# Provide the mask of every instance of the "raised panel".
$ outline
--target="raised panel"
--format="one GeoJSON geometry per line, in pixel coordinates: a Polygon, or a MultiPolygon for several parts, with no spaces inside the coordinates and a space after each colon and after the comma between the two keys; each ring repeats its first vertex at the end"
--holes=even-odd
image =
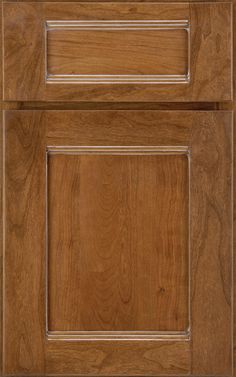
{"type": "Polygon", "coordinates": [[[157,83],[188,82],[188,72],[189,54],[188,50],[189,40],[189,26],[188,21],[153,21],[149,20],[143,21],[50,21],[46,23],[47,31],[47,82],[102,83],[157,83]]]}
{"type": "Polygon", "coordinates": [[[49,313],[48,332],[56,331],[85,332],[105,332],[124,332],[123,336],[131,336],[138,332],[139,336],[155,336],[162,332],[187,334],[189,327],[189,244],[189,222],[188,213],[189,209],[188,160],[187,150],[183,150],[178,154],[174,151],[151,150],[126,148],[90,149],[85,150],[76,148],[72,151],[64,151],[48,152],[48,289],[49,295],[48,303],[49,313]]]}

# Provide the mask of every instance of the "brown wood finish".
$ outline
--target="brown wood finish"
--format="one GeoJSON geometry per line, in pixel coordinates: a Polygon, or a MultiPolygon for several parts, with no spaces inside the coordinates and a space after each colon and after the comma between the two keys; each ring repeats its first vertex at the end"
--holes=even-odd
{"type": "MultiPolygon", "coordinates": [[[[63,103],[59,102],[33,102],[29,101],[25,102],[16,102],[13,101],[9,102],[4,102],[3,107],[6,110],[36,110],[34,109],[43,110],[62,110],[60,109],[69,110],[140,110],[140,103],[118,102],[119,103],[101,102],[94,103],[92,102],[67,102],[63,103]]],[[[194,110],[200,111],[215,110],[219,110],[219,104],[211,102],[195,103],[190,102],[176,103],[177,102],[171,103],[157,103],[150,102],[142,104],[142,110],[194,110]]],[[[232,110],[228,107],[223,109],[232,110]]],[[[226,106],[231,103],[226,103],[224,107],[226,106]]]]}
{"type": "MultiPolygon", "coordinates": [[[[4,3],[4,100],[83,101],[125,101],[129,102],[154,101],[223,101],[232,99],[231,56],[232,52],[231,37],[232,16],[230,3],[185,3],[181,4],[167,3],[137,3],[134,7],[133,3],[57,3],[4,3]],[[125,60],[114,51],[115,62],[106,72],[123,72],[139,72],[140,76],[135,83],[117,83],[118,78],[113,77],[114,83],[109,83],[102,75],[100,79],[94,77],[95,83],[67,82],[58,77],[55,82],[46,79],[47,69],[45,62],[45,49],[50,54],[49,67],[52,72],[71,72],[78,74],[81,67],[77,60],[67,58],[74,54],[79,49],[77,45],[66,40],[79,31],[71,31],[64,37],[62,26],[58,37],[60,41],[58,49],[53,49],[54,41],[49,42],[49,46],[45,46],[45,23],[51,20],[52,24],[58,20],[70,25],[71,21],[115,22],[120,21],[133,23],[138,20],[142,22],[146,21],[150,27],[150,20],[162,21],[169,20],[173,23],[179,20],[186,20],[190,26],[190,34],[189,52],[183,51],[177,43],[175,52],[171,40],[162,59],[165,63],[168,52],[173,52],[172,63],[175,68],[189,54],[190,82],[177,82],[170,84],[155,83],[156,78],[148,78],[142,73],[149,74],[160,72],[148,65],[153,65],[154,54],[150,48],[146,55],[146,65],[140,61],[142,48],[137,52],[136,61],[132,60],[136,51],[126,53],[128,66],[118,70],[120,62],[125,60]],[[65,51],[65,61],[68,66],[65,71],[60,68],[62,64],[60,48],[65,51]],[[20,60],[22,65],[17,65],[20,60]],[[146,79],[146,84],[141,82],[146,79]]],[[[100,62],[104,65],[106,60],[103,49],[107,46],[111,47],[112,39],[109,33],[104,31],[101,40],[100,62]]],[[[82,72],[101,72],[98,65],[95,69],[90,62],[87,70],[82,72]]],[[[141,43],[147,31],[138,30],[137,34],[141,43]]],[[[93,52],[91,48],[84,45],[84,52],[90,57],[93,52]]],[[[164,64],[163,73],[172,71],[164,64]]],[[[121,38],[121,31],[117,31],[116,38],[121,38]]],[[[159,30],[157,35],[165,35],[164,31],[159,30]]],[[[152,31],[153,38],[149,38],[151,44],[156,32],[152,31]]],[[[161,42],[160,38],[155,37],[155,41],[161,42]]],[[[129,36],[133,35],[134,31],[129,31],[129,36]]],[[[184,42],[187,50],[188,45],[184,42]]],[[[54,30],[53,35],[57,34],[54,30]]]]}
{"type": "MultiPolygon", "coordinates": [[[[236,163],[235,159],[236,153],[236,120],[235,116],[236,106],[236,98],[235,94],[236,84],[236,21],[233,24],[233,56],[234,60],[233,71],[233,91],[234,95],[233,102],[232,106],[234,111],[234,127],[233,150],[234,155],[233,164],[233,195],[234,199],[233,208],[233,237],[234,235],[233,242],[233,263],[232,267],[233,275],[233,279],[232,283],[233,283],[232,295],[234,304],[233,309],[233,376],[236,377],[236,279],[235,275],[236,267],[236,259],[235,255],[236,245],[236,204],[235,200],[236,196],[236,163]]],[[[233,11],[234,21],[236,18],[236,0],[233,0],[233,11]]]]}
{"type": "MultiPolygon", "coordinates": [[[[230,295],[231,263],[231,162],[231,112],[123,111],[6,111],[5,115],[6,133],[6,217],[5,278],[4,341],[4,374],[40,374],[147,375],[183,375],[192,371],[193,375],[231,375],[231,299],[230,295]],[[177,160],[182,161],[182,146],[190,148],[190,185],[191,205],[190,209],[191,259],[191,303],[190,307],[191,331],[190,338],[179,335],[161,335],[155,339],[140,339],[134,332],[134,340],[111,339],[107,341],[100,339],[77,341],[70,339],[70,334],[58,335],[46,334],[45,311],[45,254],[46,148],[57,151],[66,146],[73,150],[74,145],[82,147],[108,147],[111,151],[116,146],[131,149],[141,145],[146,148],[155,146],[172,149],[173,156],[159,156],[174,167],[177,160]],[[14,296],[14,312],[11,304],[14,296]]],[[[135,159],[143,159],[147,175],[149,159],[157,164],[158,158],[151,154],[147,156],[138,156],[136,151],[135,159]]],[[[53,164],[65,164],[66,155],[60,160],[58,154],[51,154],[53,164]]],[[[82,155],[84,163],[88,164],[92,157],[82,155]]],[[[70,173],[76,179],[76,169],[70,173]]],[[[109,174],[102,169],[108,180],[109,174]]],[[[114,166],[113,157],[109,162],[114,166]]],[[[78,156],[73,156],[78,164],[78,156]]],[[[55,174],[55,166],[50,173],[55,174]]],[[[111,230],[115,226],[113,218],[111,230]]],[[[83,178],[88,173],[86,168],[83,178]]],[[[138,169],[142,166],[136,162],[138,169]]]]}
{"type": "Polygon", "coordinates": [[[92,150],[84,151],[77,148],[74,150],[53,152],[49,154],[48,167],[48,216],[49,320],[49,331],[178,331],[187,332],[189,325],[188,300],[189,287],[188,280],[189,251],[188,246],[188,158],[186,154],[175,155],[173,151],[163,153],[157,149],[151,152],[143,148],[136,150],[92,150]],[[71,283],[68,291],[68,278],[71,283]]]}
{"type": "Polygon", "coordinates": [[[145,376],[150,375],[182,375],[180,376],[188,375],[189,370],[190,350],[189,344],[185,341],[167,341],[163,340],[158,342],[149,340],[150,341],[117,341],[112,344],[112,341],[82,342],[74,342],[50,341],[47,350],[47,372],[68,375],[69,371],[74,374],[107,376],[120,375],[128,376],[141,375],[145,376]]]}
{"type": "Polygon", "coordinates": [[[232,259],[232,219],[232,187],[230,183],[232,175],[232,133],[227,135],[230,121],[222,114],[216,114],[221,127],[216,127],[214,116],[202,115],[202,122],[198,119],[202,125],[199,130],[196,123],[192,137],[192,165],[191,184],[194,189],[191,196],[191,208],[193,220],[191,227],[191,241],[192,289],[191,293],[192,301],[192,353],[193,359],[192,370],[193,374],[211,374],[213,369],[216,374],[225,374],[228,365],[227,374],[232,374],[232,348],[227,344],[232,335],[232,328],[225,323],[232,321],[231,297],[232,293],[232,259]],[[209,306],[216,307],[216,301],[224,303],[220,311],[215,310],[213,316],[209,306]],[[199,140],[204,140],[208,147],[204,148],[198,144],[199,140]],[[215,348],[215,344],[220,341],[222,347],[221,351],[215,348]],[[209,354],[205,355],[203,351],[207,342],[209,354]],[[224,155],[222,148],[231,151],[228,156],[224,155]],[[218,212],[223,204],[225,210],[218,212]],[[220,176],[223,168],[225,176],[220,176]],[[206,323],[211,324],[206,328],[206,323]]]}
{"type": "Polygon", "coordinates": [[[137,76],[145,79],[145,75],[151,75],[164,80],[172,80],[166,75],[176,75],[181,76],[183,80],[188,73],[188,32],[183,28],[187,26],[187,23],[183,23],[182,29],[178,27],[177,22],[170,26],[170,29],[164,29],[164,24],[152,23],[130,22],[122,23],[116,21],[112,23],[97,22],[77,23],[74,22],[70,24],[68,21],[64,24],[57,24],[53,22],[48,23],[47,42],[47,69],[48,79],[61,81],[63,79],[62,75],[68,75],[68,79],[81,80],[88,80],[87,76],[96,76],[97,80],[108,81],[107,75],[113,75],[108,79],[112,82],[115,80],[127,80],[124,75],[129,76],[130,81],[135,74],[135,80],[138,80],[137,76]],[[81,79],[76,75],[82,75],[81,79]],[[99,79],[98,75],[103,77],[99,79]]]}
{"type": "MultiPolygon", "coordinates": [[[[160,0],[156,0],[155,3],[181,3],[202,2],[202,0],[160,0]]],[[[133,0],[128,2],[132,3],[143,3],[150,2],[150,0],[133,0]]],[[[32,2],[32,0],[13,0],[14,2],[19,3],[23,3],[32,2]]],[[[69,2],[71,3],[73,1],[69,0],[50,0],[50,2],[69,2]]],[[[222,3],[227,2],[225,3],[233,2],[229,0],[212,0],[216,3],[218,2],[222,3]]],[[[97,0],[84,0],[82,1],[79,2],[92,3],[97,2],[97,0]]],[[[12,0],[3,0],[5,4],[6,3],[12,2],[12,0]]],[[[44,0],[38,0],[36,1],[40,3],[44,3],[46,1],[44,0]]],[[[110,0],[106,0],[102,2],[110,2],[110,0]]]]}
{"type": "MultiPolygon", "coordinates": [[[[45,176],[44,172],[45,164],[45,155],[43,146],[45,142],[45,133],[40,120],[41,116],[40,112],[25,113],[23,118],[18,117],[16,122],[10,122],[7,127],[6,144],[5,206],[5,247],[4,280],[4,337],[3,341],[5,358],[3,365],[4,373],[22,373],[35,372],[44,373],[44,350],[45,306],[45,272],[44,263],[45,243],[44,239],[45,227],[45,176]],[[14,191],[10,188],[14,186],[14,191]]],[[[14,119],[14,113],[10,116],[14,119]]]]}
{"type": "MultiPolygon", "coordinates": [[[[200,0],[155,0],[155,3],[167,3],[171,4],[176,3],[193,3],[191,2],[198,3],[196,2],[200,3],[204,1],[200,0]]],[[[3,0],[4,3],[10,3],[13,1],[17,3],[23,3],[32,2],[32,0],[3,0]]],[[[132,3],[148,3],[151,1],[149,0],[133,0],[128,2],[132,3]]],[[[234,0],[233,1],[229,0],[211,0],[209,1],[213,1],[216,3],[227,3],[231,2],[231,4],[234,0]]],[[[70,0],[50,0],[51,3],[56,2],[60,3],[61,2],[65,3],[68,2],[72,3],[72,1],[70,0]]],[[[84,3],[82,2],[89,3],[93,3],[98,1],[96,0],[82,0],[79,2],[84,3]]],[[[44,1],[46,0],[37,0],[37,2],[42,3],[46,2],[44,1]]],[[[102,2],[110,2],[110,0],[105,0],[102,2]]]]}
{"type": "MultiPolygon", "coordinates": [[[[43,77],[37,66],[44,64],[39,33],[41,29],[40,13],[42,8],[49,3],[44,0],[38,0],[34,3],[30,0],[4,0],[13,8],[9,15],[16,18],[8,27],[16,32],[11,40],[12,68],[11,85],[25,96],[22,101],[13,102],[1,101],[1,109],[27,109],[31,111],[5,112],[6,135],[3,128],[3,143],[0,139],[0,148],[9,140],[14,147],[6,150],[6,155],[13,153],[11,163],[5,171],[9,178],[0,180],[4,185],[6,204],[14,197],[18,204],[10,209],[14,218],[8,218],[4,212],[4,224],[7,219],[15,235],[11,242],[11,231],[7,239],[13,244],[18,236],[21,240],[18,244],[16,259],[12,258],[6,275],[7,258],[3,258],[4,278],[5,282],[11,279],[9,305],[10,319],[15,318],[11,325],[4,314],[3,329],[3,340],[0,344],[0,354],[3,345],[3,356],[0,362],[0,375],[41,376],[52,374],[69,375],[135,375],[184,376],[190,372],[190,376],[235,376],[236,347],[231,361],[232,344],[228,337],[236,339],[235,314],[234,309],[234,335],[229,324],[233,315],[231,279],[230,255],[227,234],[230,240],[231,225],[228,220],[230,216],[229,194],[225,197],[226,179],[230,174],[228,169],[220,176],[216,166],[229,166],[226,160],[216,157],[224,155],[223,145],[228,143],[221,130],[229,128],[230,119],[226,120],[224,112],[216,112],[215,118],[210,115],[214,113],[200,112],[196,110],[235,109],[235,102],[176,102],[186,100],[176,92],[171,97],[163,94],[164,102],[152,92],[144,95],[141,87],[140,92],[141,101],[131,90],[117,93],[107,86],[101,95],[92,90],[84,92],[79,102],[64,86],[58,93],[45,97],[41,84],[43,77]],[[194,251],[194,258],[190,257],[192,267],[190,325],[190,340],[180,338],[171,340],[150,340],[144,342],[118,339],[115,346],[111,348],[111,340],[87,341],[69,341],[67,335],[60,334],[57,340],[55,334],[45,337],[45,264],[37,256],[43,251],[44,236],[33,237],[31,251],[25,255],[25,246],[31,242],[30,225],[35,224],[34,229],[39,232],[37,208],[40,217],[44,211],[45,189],[43,181],[37,173],[45,169],[37,159],[41,155],[39,149],[46,145],[60,145],[64,137],[70,147],[74,145],[70,130],[79,137],[77,128],[80,122],[74,123],[75,115],[63,114],[57,116],[55,111],[32,111],[33,109],[76,110],[93,110],[126,109],[141,110],[165,109],[173,112],[170,118],[165,110],[165,117],[160,117],[160,143],[165,141],[173,145],[184,145],[185,140],[195,140],[196,167],[197,175],[191,170],[191,179],[196,189],[191,196],[199,203],[199,207],[193,206],[196,226],[191,245],[194,251]],[[38,58],[25,72],[20,68],[26,66],[22,59],[29,54],[38,58]],[[50,123],[47,140],[36,146],[36,140],[44,138],[44,126],[50,123]],[[21,35],[20,45],[23,51],[20,58],[15,37],[21,35]],[[164,132],[169,121],[180,139],[171,132],[164,132]],[[175,118],[174,114],[177,109],[196,111],[195,115],[184,111],[175,118]],[[20,11],[24,5],[31,6],[30,15],[20,11]],[[31,43],[35,40],[38,50],[27,42],[27,35],[31,35],[31,43]],[[30,158],[25,150],[35,150],[34,157],[30,158]],[[9,187],[13,188],[14,196],[6,195],[9,187]],[[22,220],[22,227],[14,224],[16,218],[22,220]],[[28,239],[25,244],[21,241],[28,233],[28,239]],[[26,196],[32,198],[27,208],[26,196]],[[29,184],[33,188],[32,193],[26,188],[29,184]],[[30,224],[23,233],[24,223],[30,224]],[[207,241],[201,243],[198,234],[207,241]],[[34,247],[36,259],[30,253],[34,247]],[[25,262],[28,266],[26,270],[21,268],[25,262]],[[24,168],[33,179],[27,178],[24,168]],[[58,125],[58,132],[53,125],[56,121],[58,125]],[[23,177],[21,190],[19,176],[23,177]],[[26,217],[21,216],[24,206],[26,217]],[[11,265],[16,269],[15,274],[11,270],[11,265]],[[215,304],[220,310],[213,311],[215,304]],[[35,276],[31,277],[31,266],[35,276]],[[202,139],[202,149],[198,141],[202,139]],[[9,332],[5,332],[7,323],[9,332]],[[231,368],[234,361],[234,372],[231,368]],[[207,124],[211,124],[209,132],[207,124]],[[34,146],[30,145],[32,138],[34,146]],[[20,144],[19,150],[14,150],[20,144]]],[[[110,140],[116,145],[127,138],[127,145],[138,145],[138,139],[142,137],[142,123],[137,114],[135,123],[127,122],[129,132],[125,132],[121,124],[110,119],[103,131],[102,113],[96,120],[101,132],[101,138],[109,143],[108,134],[111,130],[110,140]]],[[[211,59],[205,59],[205,68],[209,74],[209,61],[216,61],[219,69],[224,66],[220,60],[214,60],[214,49],[221,41],[219,34],[212,38],[212,29],[209,21],[213,21],[221,32],[228,18],[217,19],[212,11],[194,15],[195,25],[204,24],[204,36],[196,35],[197,46],[204,42],[205,51],[212,47],[211,59]]],[[[214,86],[215,72],[206,87],[211,86],[214,97],[203,97],[205,83],[199,86],[198,96],[203,101],[221,101],[223,91],[230,96],[231,91],[224,86],[220,89],[214,86]]],[[[100,141],[98,130],[90,125],[87,130],[82,126],[81,143],[93,143],[92,131],[100,141]]],[[[151,140],[155,142],[154,122],[148,117],[149,126],[141,145],[151,145],[151,140]]],[[[175,0],[173,4],[198,6],[209,2],[175,0]]],[[[64,4],[72,0],[50,0],[50,9],[57,8],[60,2],[62,15],[64,4]]],[[[199,101],[192,91],[187,101],[199,101]]],[[[3,308],[5,313],[7,296],[4,288],[3,308]]],[[[137,3],[149,3],[149,0],[130,2],[133,8],[137,3]]],[[[229,6],[230,0],[215,0],[214,3],[225,3],[229,6]]],[[[169,0],[154,1],[170,5],[169,0]]],[[[234,19],[236,15],[236,1],[234,0],[234,19]]],[[[10,255],[5,244],[5,256],[10,255]]],[[[236,287],[234,279],[234,308],[236,287]]],[[[96,1],[84,1],[96,5],[96,1]]],[[[197,58],[196,69],[200,66],[197,58]]]]}

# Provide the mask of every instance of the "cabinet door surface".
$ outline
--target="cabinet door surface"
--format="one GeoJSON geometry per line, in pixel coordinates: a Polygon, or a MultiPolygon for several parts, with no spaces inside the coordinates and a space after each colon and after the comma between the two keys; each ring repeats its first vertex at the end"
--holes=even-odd
{"type": "Polygon", "coordinates": [[[210,112],[170,111],[113,111],[5,111],[5,130],[4,229],[4,312],[3,367],[5,375],[95,375],[108,376],[121,375],[138,376],[159,375],[232,376],[232,305],[231,301],[232,279],[232,190],[231,181],[232,159],[232,113],[225,111],[210,112]]]}
{"type": "Polygon", "coordinates": [[[96,2],[21,2],[8,2],[3,4],[4,70],[4,100],[33,101],[71,101],[136,102],[159,101],[163,102],[190,101],[227,101],[232,99],[232,4],[228,2],[164,2],[122,2],[116,1],[96,2]]]}

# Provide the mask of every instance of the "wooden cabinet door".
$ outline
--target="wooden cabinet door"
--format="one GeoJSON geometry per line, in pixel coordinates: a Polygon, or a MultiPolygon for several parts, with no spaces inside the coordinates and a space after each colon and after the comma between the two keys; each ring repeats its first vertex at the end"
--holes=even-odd
{"type": "Polygon", "coordinates": [[[231,237],[232,215],[231,175],[232,165],[232,116],[231,112],[157,111],[5,111],[5,163],[4,212],[5,216],[4,257],[4,318],[3,361],[4,375],[18,376],[35,375],[92,375],[111,376],[118,375],[141,376],[156,375],[230,376],[232,372],[232,305],[231,301],[232,279],[232,241],[231,237]]]}

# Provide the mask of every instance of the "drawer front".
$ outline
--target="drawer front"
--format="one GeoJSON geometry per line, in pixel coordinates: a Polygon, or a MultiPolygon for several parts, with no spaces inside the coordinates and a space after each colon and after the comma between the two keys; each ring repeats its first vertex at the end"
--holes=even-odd
{"type": "Polygon", "coordinates": [[[12,3],[4,4],[4,96],[5,100],[123,101],[223,101],[232,99],[231,55],[232,51],[232,20],[231,3],[186,3],[182,4],[162,3],[39,3],[34,3],[12,3]]]}

